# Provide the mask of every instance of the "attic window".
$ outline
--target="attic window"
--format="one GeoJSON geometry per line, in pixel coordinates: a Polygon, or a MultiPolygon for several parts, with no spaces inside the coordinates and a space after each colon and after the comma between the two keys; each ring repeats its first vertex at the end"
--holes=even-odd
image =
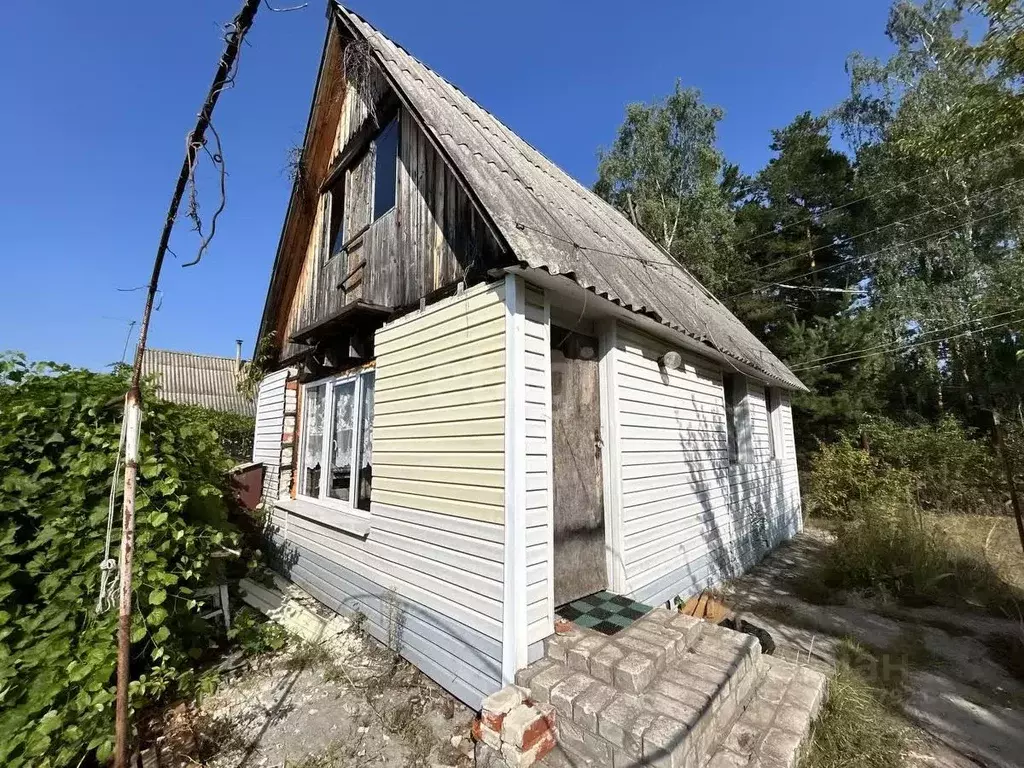
{"type": "Polygon", "coordinates": [[[332,258],[342,250],[345,243],[345,232],[344,221],[345,215],[344,201],[345,175],[343,174],[327,191],[325,215],[328,221],[327,241],[328,259],[332,258]]]}
{"type": "Polygon", "coordinates": [[[373,220],[376,220],[395,207],[396,201],[397,177],[397,165],[399,142],[399,134],[398,121],[397,117],[388,123],[378,136],[375,142],[374,194],[373,209],[373,220]]]}

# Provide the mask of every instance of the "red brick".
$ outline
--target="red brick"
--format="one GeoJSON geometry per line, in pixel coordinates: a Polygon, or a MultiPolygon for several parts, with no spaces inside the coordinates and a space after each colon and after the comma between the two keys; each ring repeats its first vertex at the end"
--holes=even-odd
{"type": "Polygon", "coordinates": [[[471,728],[471,733],[474,740],[478,742],[482,741],[481,726],[481,722],[479,718],[477,718],[472,721],[471,728]]]}
{"type": "Polygon", "coordinates": [[[551,726],[545,717],[540,716],[523,732],[522,745],[521,749],[525,752],[530,750],[546,736],[551,734],[551,726]]]}
{"type": "Polygon", "coordinates": [[[492,713],[485,710],[481,715],[480,719],[483,726],[488,728],[493,731],[500,734],[502,729],[503,722],[506,715],[505,713],[492,713]]]}
{"type": "Polygon", "coordinates": [[[554,629],[556,634],[566,634],[572,631],[573,627],[572,622],[560,617],[554,621],[554,629]]]}
{"type": "Polygon", "coordinates": [[[546,730],[540,740],[535,743],[532,749],[536,760],[541,760],[556,747],[556,741],[554,733],[550,730],[546,730]]]}

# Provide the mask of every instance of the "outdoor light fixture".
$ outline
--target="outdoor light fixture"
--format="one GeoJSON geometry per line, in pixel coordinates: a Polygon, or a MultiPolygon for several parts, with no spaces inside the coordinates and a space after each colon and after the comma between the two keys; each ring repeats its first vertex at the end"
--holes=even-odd
{"type": "Polygon", "coordinates": [[[658,360],[659,366],[666,369],[677,370],[681,368],[683,364],[681,355],[675,351],[669,351],[662,355],[658,360]]]}

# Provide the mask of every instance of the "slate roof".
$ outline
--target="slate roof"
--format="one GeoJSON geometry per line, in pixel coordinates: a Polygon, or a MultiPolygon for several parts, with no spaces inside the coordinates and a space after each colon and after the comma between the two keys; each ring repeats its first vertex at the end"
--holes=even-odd
{"type": "Polygon", "coordinates": [[[336,11],[358,37],[365,39],[394,83],[469,186],[522,265],[569,277],[581,286],[632,311],[649,317],[754,368],[785,387],[805,389],[800,380],[682,266],[642,234],[617,210],[568,175],[465,94],[379,32],[358,15],[336,4],[336,11]]]}
{"type": "Polygon", "coordinates": [[[216,410],[255,416],[255,404],[236,391],[237,363],[235,357],[221,357],[166,350],[147,348],[144,354],[142,369],[143,377],[156,376],[158,397],[172,402],[203,406],[216,410]]]}

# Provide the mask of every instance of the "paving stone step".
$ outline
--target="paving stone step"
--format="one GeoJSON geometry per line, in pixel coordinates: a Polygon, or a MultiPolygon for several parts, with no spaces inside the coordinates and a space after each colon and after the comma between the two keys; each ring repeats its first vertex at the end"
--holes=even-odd
{"type": "Polygon", "coordinates": [[[715,752],[745,706],[766,667],[760,663],[760,647],[755,638],[663,609],[635,623],[629,629],[610,638],[581,628],[552,639],[546,645],[546,657],[520,672],[516,682],[529,690],[531,699],[552,705],[557,712],[558,748],[544,763],[557,766],[560,752],[571,757],[574,765],[612,766],[650,764],[695,768],[706,763],[706,756],[715,752]]]}
{"type": "Polygon", "coordinates": [[[811,726],[827,695],[827,679],[823,672],[774,657],[764,657],[761,663],[767,670],[753,693],[748,704],[726,733],[719,747],[699,766],[706,768],[790,768],[796,765],[809,736],[811,726]]]}

